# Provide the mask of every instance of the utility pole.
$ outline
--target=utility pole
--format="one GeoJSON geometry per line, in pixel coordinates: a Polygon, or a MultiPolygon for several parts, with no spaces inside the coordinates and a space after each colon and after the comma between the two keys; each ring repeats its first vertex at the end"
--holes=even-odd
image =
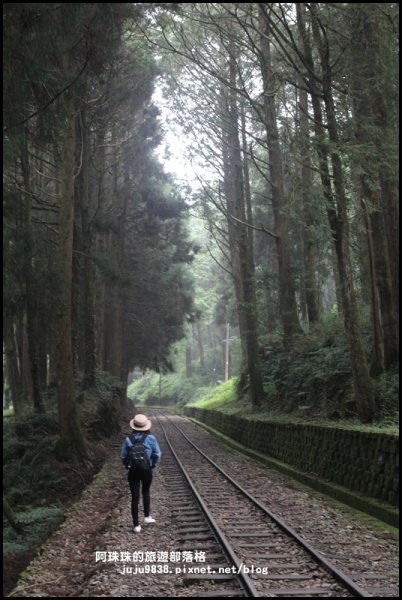
{"type": "Polygon", "coordinates": [[[230,326],[227,322],[226,329],[225,352],[225,357],[224,378],[224,382],[228,381],[229,377],[229,330],[230,326]]]}

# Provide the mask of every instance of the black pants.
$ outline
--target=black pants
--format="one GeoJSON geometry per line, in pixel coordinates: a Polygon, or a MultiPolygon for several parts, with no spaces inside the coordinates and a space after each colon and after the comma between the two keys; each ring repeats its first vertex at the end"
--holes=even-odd
{"type": "Polygon", "coordinates": [[[142,482],[142,489],[144,513],[145,517],[150,516],[150,489],[153,474],[151,469],[145,471],[129,472],[128,479],[132,497],[131,508],[134,527],[139,525],[138,509],[140,494],[140,486],[142,482]]]}

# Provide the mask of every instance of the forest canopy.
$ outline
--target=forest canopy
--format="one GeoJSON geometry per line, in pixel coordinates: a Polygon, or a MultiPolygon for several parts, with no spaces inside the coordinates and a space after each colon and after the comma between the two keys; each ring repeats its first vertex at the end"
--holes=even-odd
{"type": "Polygon", "coordinates": [[[146,42],[135,26],[145,18],[137,6],[126,4],[21,4],[4,6],[5,59],[4,80],[5,109],[4,120],[5,170],[3,268],[5,318],[4,339],[8,393],[16,415],[30,402],[38,413],[44,410],[43,393],[56,387],[61,431],[61,453],[84,453],[76,415],[76,377],[87,387],[94,386],[96,373],[105,371],[115,378],[123,402],[128,371],[134,367],[168,369],[170,344],[183,336],[182,326],[192,315],[191,283],[185,269],[195,253],[184,222],[187,209],[185,199],[154,154],[161,138],[158,109],[151,100],[158,68],[146,42]]]}
{"type": "Polygon", "coordinates": [[[375,381],[396,369],[399,361],[398,156],[398,4],[250,3],[75,3],[4,4],[4,225],[3,252],[5,395],[16,416],[31,405],[38,414],[46,410],[44,398],[55,390],[60,424],[60,456],[87,454],[78,423],[76,399],[81,391],[93,387],[101,372],[112,376],[122,405],[125,399],[128,374],[135,369],[171,370],[177,362],[171,351],[177,341],[188,381],[197,356],[201,385],[217,381],[216,370],[228,377],[229,325],[239,391],[256,410],[270,403],[269,389],[281,390],[291,368],[315,342],[328,348],[341,338],[350,374],[349,404],[362,421],[372,422],[379,410],[375,381]],[[181,162],[179,174],[168,173],[169,154],[181,162]],[[336,336],[330,331],[337,318],[336,336]],[[173,140],[170,150],[163,138],[173,140]]]}

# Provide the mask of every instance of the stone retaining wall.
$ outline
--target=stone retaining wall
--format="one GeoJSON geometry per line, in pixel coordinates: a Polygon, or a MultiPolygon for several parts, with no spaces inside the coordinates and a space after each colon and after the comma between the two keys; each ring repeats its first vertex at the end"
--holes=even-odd
{"type": "Polygon", "coordinates": [[[202,422],[247,447],[265,454],[303,471],[333,482],[365,495],[397,505],[399,500],[399,437],[394,435],[363,432],[311,425],[283,424],[255,421],[225,414],[217,411],[185,407],[185,414],[202,422]]]}

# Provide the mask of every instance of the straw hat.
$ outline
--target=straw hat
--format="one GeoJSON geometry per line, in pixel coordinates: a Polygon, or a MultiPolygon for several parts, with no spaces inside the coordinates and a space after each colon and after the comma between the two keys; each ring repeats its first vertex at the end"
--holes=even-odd
{"type": "Polygon", "coordinates": [[[133,430],[138,431],[146,431],[150,429],[152,424],[150,420],[144,415],[142,414],[138,414],[130,421],[130,425],[133,430]]]}

